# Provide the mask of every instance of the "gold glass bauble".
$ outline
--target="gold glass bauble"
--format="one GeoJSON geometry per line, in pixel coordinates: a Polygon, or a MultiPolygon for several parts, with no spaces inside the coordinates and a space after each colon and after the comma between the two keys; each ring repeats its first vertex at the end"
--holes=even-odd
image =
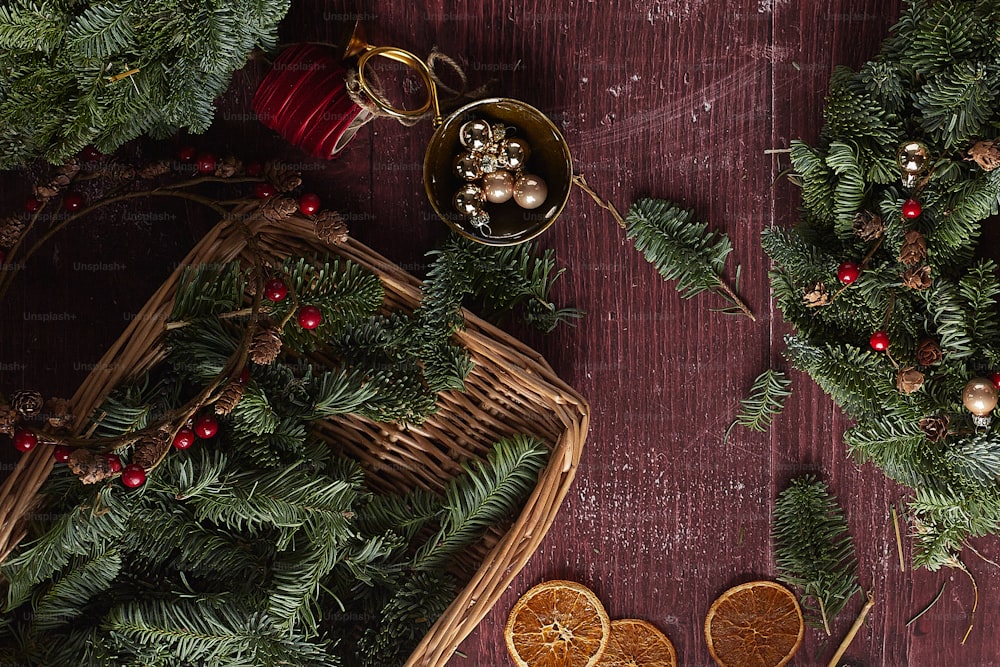
{"type": "Polygon", "coordinates": [[[492,140],[492,131],[490,125],[486,122],[482,120],[469,121],[462,125],[459,131],[459,140],[462,145],[473,150],[481,150],[487,146],[492,140]]]}
{"type": "Polygon", "coordinates": [[[975,378],[966,384],[962,393],[962,400],[965,407],[976,417],[986,417],[994,410],[998,402],[998,392],[991,380],[984,378],[975,378]]]}
{"type": "Polygon", "coordinates": [[[903,175],[906,186],[912,186],[918,177],[927,171],[930,165],[929,151],[924,143],[917,141],[908,141],[901,145],[897,154],[897,163],[903,175]]]}
{"type": "Polygon", "coordinates": [[[460,188],[454,195],[453,202],[455,209],[461,214],[470,216],[479,212],[485,202],[485,195],[480,187],[472,183],[467,183],[460,188]]]}

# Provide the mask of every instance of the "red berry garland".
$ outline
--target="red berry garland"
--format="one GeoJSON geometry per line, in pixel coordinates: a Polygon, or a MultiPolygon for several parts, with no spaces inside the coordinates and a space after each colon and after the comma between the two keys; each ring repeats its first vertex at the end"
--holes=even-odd
{"type": "Polygon", "coordinates": [[[34,448],[37,445],[38,441],[37,435],[31,431],[22,429],[15,432],[13,440],[14,447],[19,451],[23,452],[27,452],[34,448]]]}
{"type": "Polygon", "coordinates": [[[216,169],[216,157],[210,153],[202,153],[197,158],[196,166],[199,173],[206,175],[213,174],[216,169]]]}
{"type": "Polygon", "coordinates": [[[205,439],[209,439],[215,436],[218,431],[218,423],[215,418],[210,415],[203,415],[196,420],[194,427],[194,433],[200,438],[205,439]]]}
{"type": "Polygon", "coordinates": [[[887,350],[889,346],[890,340],[886,332],[882,331],[877,331],[870,336],[870,346],[876,351],[882,352],[887,350]]]}
{"type": "Polygon", "coordinates": [[[321,201],[318,195],[312,193],[308,193],[301,196],[299,200],[299,210],[305,215],[310,216],[316,214],[320,209],[321,201]]]}
{"type": "Polygon", "coordinates": [[[194,444],[196,437],[194,431],[188,427],[183,427],[178,431],[173,440],[173,447],[183,450],[189,448],[194,444]]]}
{"type": "Polygon", "coordinates": [[[123,469],[121,479],[123,484],[127,487],[132,488],[136,488],[143,485],[146,480],[146,473],[143,467],[136,464],[129,464],[123,469]]]}
{"type": "Polygon", "coordinates": [[[857,280],[860,274],[860,269],[854,262],[843,262],[838,268],[837,276],[839,281],[845,284],[852,284],[857,280]]]}
{"type": "Polygon", "coordinates": [[[909,199],[903,204],[902,211],[903,217],[907,219],[914,219],[920,216],[922,212],[922,207],[919,201],[915,199],[909,199]]]}
{"type": "Polygon", "coordinates": [[[53,450],[53,457],[56,462],[64,463],[69,461],[72,451],[68,446],[62,445],[58,445],[53,450]]]}
{"type": "Polygon", "coordinates": [[[299,324],[303,329],[312,330],[317,328],[322,323],[322,314],[319,308],[312,306],[304,306],[298,311],[297,320],[299,324]]]}
{"type": "Polygon", "coordinates": [[[254,189],[255,196],[259,199],[267,199],[271,198],[276,194],[276,190],[273,185],[267,182],[260,182],[255,184],[254,189]]]}
{"type": "Polygon", "coordinates": [[[66,211],[74,212],[83,207],[85,200],[82,194],[78,192],[73,191],[66,194],[63,199],[63,206],[66,211]]]}
{"type": "Polygon", "coordinates": [[[266,298],[273,302],[281,302],[288,296],[288,287],[281,279],[272,279],[266,283],[264,293],[266,298]]]}
{"type": "Polygon", "coordinates": [[[185,162],[192,162],[195,158],[197,154],[196,147],[188,145],[178,149],[177,156],[180,161],[185,162]]]}
{"type": "Polygon", "coordinates": [[[106,454],[105,459],[111,472],[114,473],[118,473],[122,471],[122,464],[120,459],[117,455],[113,454],[106,454]]]}

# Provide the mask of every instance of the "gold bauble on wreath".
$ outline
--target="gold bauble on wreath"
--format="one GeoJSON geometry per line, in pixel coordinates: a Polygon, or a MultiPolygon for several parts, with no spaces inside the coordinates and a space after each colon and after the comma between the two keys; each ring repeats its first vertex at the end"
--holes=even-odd
{"type": "Polygon", "coordinates": [[[907,187],[911,187],[916,183],[916,179],[929,169],[929,152],[926,145],[919,141],[907,141],[901,145],[897,153],[897,163],[904,176],[904,183],[907,187]]]}
{"type": "Polygon", "coordinates": [[[967,383],[963,389],[962,394],[963,405],[972,413],[974,422],[977,427],[988,427],[991,421],[990,415],[997,405],[998,401],[998,392],[992,381],[986,378],[974,378],[967,383]]]}

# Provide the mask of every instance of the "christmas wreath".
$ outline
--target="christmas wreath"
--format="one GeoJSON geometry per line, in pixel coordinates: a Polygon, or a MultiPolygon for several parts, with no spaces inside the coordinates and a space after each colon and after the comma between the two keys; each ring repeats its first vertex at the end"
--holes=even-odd
{"type": "Polygon", "coordinates": [[[824,112],[825,123],[817,146],[795,141],[789,151],[802,196],[802,220],[792,229],[768,228],[762,235],[763,246],[774,262],[771,281],[776,303],[797,332],[787,337],[787,355],[793,366],[808,373],[856,423],[844,434],[849,450],[859,461],[877,463],[888,477],[913,489],[909,504],[915,544],[914,563],[930,569],[961,565],[957,557],[969,538],[1000,532],[1000,431],[992,420],[1000,378],[1000,279],[996,260],[984,256],[979,243],[985,223],[1000,207],[1000,4],[995,0],[913,1],[909,2],[879,55],[855,72],[842,66],[833,73],[824,112]]]}

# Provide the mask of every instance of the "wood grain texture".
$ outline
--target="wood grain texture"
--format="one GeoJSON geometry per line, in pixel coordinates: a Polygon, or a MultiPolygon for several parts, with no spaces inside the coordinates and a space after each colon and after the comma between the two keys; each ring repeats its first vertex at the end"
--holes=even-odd
{"type": "MultiPolygon", "coordinates": [[[[338,37],[341,21],[360,14],[372,41],[426,53],[435,45],[463,65],[473,88],[489,83],[495,93],[520,98],[545,111],[566,134],[578,173],[623,210],[636,196],[661,196],[698,210],[698,216],[731,235],[734,264],[742,264],[742,293],[758,317],[756,323],[710,312],[722,303],[709,296],[683,301],[634,250],[611,219],[577,191],[558,223],[540,239],[569,269],[557,287],[558,298],[588,311],[584,321],[546,337],[519,330],[593,406],[592,429],[575,485],[545,542],[491,614],[461,646],[455,665],[507,665],[501,629],[517,596],[541,580],[568,577],[593,587],[614,617],[649,619],[671,636],[683,665],[711,665],[702,635],[703,618],[714,597],[732,584],[775,576],[768,531],[775,497],[791,477],[809,471],[821,473],[842,501],[859,550],[862,584],[875,592],[876,606],[847,656],[847,664],[868,666],[939,665],[981,667],[1000,664],[1000,639],[990,625],[1000,612],[998,570],[966,552],[965,558],[983,594],[972,635],[962,647],[972,603],[972,587],[962,572],[899,572],[889,511],[906,493],[869,465],[860,469],[848,458],[841,437],[846,421],[807,376],[793,372],[795,394],[769,434],[737,430],[724,446],[723,434],[752,379],[770,364],[784,369],[782,336],[788,331],[770,302],[760,229],[795,222],[798,192],[779,176],[788,158],[764,153],[797,138],[816,140],[829,75],[837,63],[856,67],[872,56],[899,12],[900,0],[632,0],[620,3],[550,0],[399,3],[338,1],[296,3],[282,30],[283,41],[329,41],[338,37]],[[946,580],[945,594],[935,608],[908,629],[904,623],[927,604],[946,580]]],[[[29,386],[68,395],[186,249],[213,222],[198,209],[177,206],[166,220],[136,219],[127,210],[101,216],[60,237],[34,261],[0,309],[0,391],[29,386]]],[[[254,157],[281,155],[302,166],[308,186],[347,216],[353,235],[419,276],[427,269],[423,254],[446,233],[424,199],[420,166],[432,128],[426,123],[410,128],[382,120],[366,127],[343,155],[330,163],[307,159],[252,119],[249,101],[267,68],[258,60],[236,75],[211,131],[197,145],[254,157]]],[[[859,597],[836,622],[832,639],[810,629],[794,665],[825,665],[862,605],[859,597]]],[[[7,207],[16,206],[28,193],[23,174],[4,174],[0,196],[7,207]]],[[[991,538],[976,543],[983,554],[1000,556],[1000,542],[991,538]]],[[[135,149],[152,153],[173,150],[151,145],[135,149]]]]}

